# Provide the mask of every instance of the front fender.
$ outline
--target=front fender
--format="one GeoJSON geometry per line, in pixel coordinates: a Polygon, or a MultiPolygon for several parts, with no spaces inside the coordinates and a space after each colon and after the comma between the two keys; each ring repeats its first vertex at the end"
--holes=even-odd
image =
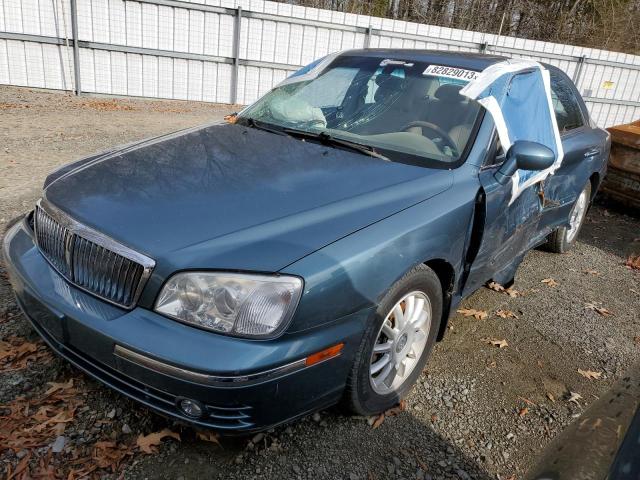
{"type": "MultiPolygon", "coordinates": [[[[282,273],[298,275],[305,279],[305,289],[289,331],[294,332],[320,326],[365,308],[376,306],[391,286],[415,265],[434,259],[443,260],[452,265],[457,279],[463,266],[465,245],[472,214],[476,191],[470,188],[456,188],[456,182],[451,188],[430,199],[408,208],[325,247],[283,269],[282,273]]],[[[468,170],[465,175],[473,175],[468,170]]]]}

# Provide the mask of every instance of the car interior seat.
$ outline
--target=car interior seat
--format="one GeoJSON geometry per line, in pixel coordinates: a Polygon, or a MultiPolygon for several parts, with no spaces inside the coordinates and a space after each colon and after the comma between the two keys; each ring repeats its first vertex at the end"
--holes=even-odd
{"type": "Polygon", "coordinates": [[[465,146],[469,138],[478,109],[477,105],[466,97],[460,95],[461,85],[451,84],[443,84],[437,88],[432,99],[428,99],[424,108],[425,112],[424,120],[439,126],[449,134],[460,149],[465,146]]]}

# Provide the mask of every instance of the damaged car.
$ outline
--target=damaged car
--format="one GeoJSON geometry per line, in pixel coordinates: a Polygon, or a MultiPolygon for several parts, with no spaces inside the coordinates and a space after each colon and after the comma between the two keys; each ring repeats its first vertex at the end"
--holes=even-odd
{"type": "Polygon", "coordinates": [[[46,178],[42,196],[33,210],[7,232],[3,249],[11,282],[26,317],[52,349],[87,374],[164,415],[186,423],[230,433],[262,430],[338,403],[363,416],[382,412],[398,403],[418,379],[436,341],[442,340],[450,314],[463,299],[491,280],[509,287],[526,252],[544,243],[551,252],[567,252],[575,242],[588,207],[604,175],[610,144],[608,133],[593,125],[583,101],[569,77],[553,66],[480,54],[394,49],[364,49],[326,56],[292,75],[236,116],[233,123],[216,123],[174,133],[99,154],[60,168],[46,178]]]}

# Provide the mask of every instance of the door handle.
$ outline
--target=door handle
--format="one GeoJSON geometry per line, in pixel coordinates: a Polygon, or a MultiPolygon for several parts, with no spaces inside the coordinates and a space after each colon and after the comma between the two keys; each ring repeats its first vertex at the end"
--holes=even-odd
{"type": "Polygon", "coordinates": [[[587,158],[599,155],[601,152],[601,148],[597,146],[593,147],[591,147],[587,149],[584,153],[584,158],[587,158]]]}

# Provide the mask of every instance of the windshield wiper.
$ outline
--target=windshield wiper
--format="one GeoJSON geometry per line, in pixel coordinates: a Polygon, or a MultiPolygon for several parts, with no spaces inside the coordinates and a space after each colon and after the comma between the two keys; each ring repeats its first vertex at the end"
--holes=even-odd
{"type": "Polygon", "coordinates": [[[256,121],[254,118],[250,117],[241,118],[248,127],[249,127],[258,129],[279,135],[286,136],[289,135],[282,129],[275,128],[266,123],[260,121],[256,121]]]}
{"type": "Polygon", "coordinates": [[[379,153],[371,146],[335,137],[325,132],[311,132],[290,128],[283,128],[283,133],[300,138],[306,138],[320,141],[322,144],[346,148],[360,153],[387,161],[390,159],[379,153]]]}

